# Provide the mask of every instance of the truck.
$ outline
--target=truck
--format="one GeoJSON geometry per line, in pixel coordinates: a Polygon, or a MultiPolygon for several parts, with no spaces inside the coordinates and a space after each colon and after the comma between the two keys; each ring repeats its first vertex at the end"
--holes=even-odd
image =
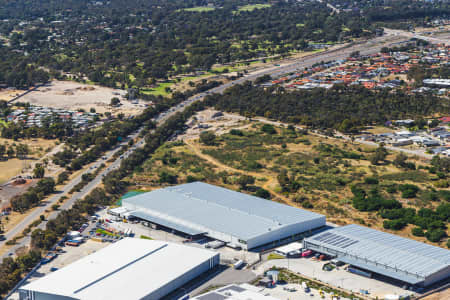
{"type": "Polygon", "coordinates": [[[245,264],[243,260],[239,260],[233,264],[234,269],[241,269],[244,265],[245,264]]]}
{"type": "Polygon", "coordinates": [[[57,254],[53,252],[49,252],[42,260],[41,262],[42,264],[46,264],[50,262],[55,258],[56,258],[57,254]]]}
{"type": "Polygon", "coordinates": [[[65,242],[65,245],[68,246],[79,246],[83,241],[84,240],[80,237],[78,238],[72,239],[65,242]]]}
{"type": "Polygon", "coordinates": [[[307,286],[306,282],[303,281],[302,284],[301,283],[303,289],[305,293],[309,293],[310,291],[309,287],[307,286]]]}
{"type": "Polygon", "coordinates": [[[349,272],[366,277],[371,278],[372,278],[372,273],[367,271],[362,270],[358,268],[351,266],[350,265],[347,269],[349,272]]]}
{"type": "Polygon", "coordinates": [[[80,243],[72,241],[68,241],[64,244],[67,246],[74,246],[76,247],[80,245],[80,243]]]}
{"type": "Polygon", "coordinates": [[[224,246],[226,244],[222,241],[215,240],[210,242],[205,245],[205,248],[218,249],[224,246]]]}

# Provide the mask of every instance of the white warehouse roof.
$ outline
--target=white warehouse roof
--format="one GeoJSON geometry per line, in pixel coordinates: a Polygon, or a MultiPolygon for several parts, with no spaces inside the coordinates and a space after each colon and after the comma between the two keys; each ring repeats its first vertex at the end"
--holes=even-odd
{"type": "Polygon", "coordinates": [[[352,224],[341,227],[337,227],[307,238],[304,241],[305,248],[311,249],[316,251],[334,255],[340,260],[358,267],[412,284],[422,284],[426,285],[450,276],[450,251],[445,249],[362,226],[352,224]]]}
{"type": "MultiPolygon", "coordinates": [[[[212,232],[217,232],[246,241],[274,231],[281,231],[279,239],[294,234],[293,230],[301,229],[299,224],[303,224],[303,232],[325,225],[325,216],[312,212],[297,208],[216,186],[200,182],[186,184],[165,188],[123,199],[122,204],[129,209],[135,211],[132,215],[152,221],[152,219],[164,219],[167,224],[177,223],[179,229],[173,228],[186,233],[193,232],[207,232],[210,236],[212,232]],[[181,227],[186,228],[185,232],[181,227]]],[[[161,224],[157,220],[155,223],[161,224]]]]}
{"type": "Polygon", "coordinates": [[[237,284],[233,284],[223,287],[217,289],[199,296],[192,298],[192,300],[278,300],[280,299],[264,294],[264,288],[253,286],[249,284],[244,283],[239,285],[237,284]]]}
{"type": "MultiPolygon", "coordinates": [[[[74,299],[98,300],[127,299],[141,299],[149,295],[158,294],[158,289],[172,285],[181,277],[207,261],[210,269],[219,262],[219,254],[208,250],[190,247],[178,244],[161,241],[132,238],[125,238],[44,277],[22,287],[21,291],[56,295],[60,297],[70,297],[74,299]]],[[[185,283],[181,282],[178,286],[174,286],[174,290],[185,283]]],[[[35,294],[30,299],[40,299],[35,294]]]]}

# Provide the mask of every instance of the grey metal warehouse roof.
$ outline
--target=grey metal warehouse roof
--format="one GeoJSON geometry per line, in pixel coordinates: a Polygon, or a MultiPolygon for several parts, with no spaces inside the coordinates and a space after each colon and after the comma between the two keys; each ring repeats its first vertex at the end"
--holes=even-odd
{"type": "Polygon", "coordinates": [[[147,214],[147,213],[139,211],[134,211],[129,214],[133,216],[144,220],[170,228],[193,236],[205,233],[205,232],[186,226],[161,218],[147,214]]]}
{"type": "Polygon", "coordinates": [[[190,228],[194,224],[219,232],[226,233],[245,240],[252,238],[287,225],[310,221],[326,218],[319,214],[234,191],[200,182],[195,182],[161,189],[124,199],[123,202],[135,205],[157,214],[161,217],[168,219],[174,222],[182,223],[190,228]]]}
{"type": "Polygon", "coordinates": [[[305,239],[306,244],[310,243],[339,252],[338,259],[351,264],[397,279],[414,284],[422,281],[427,277],[450,266],[450,251],[448,250],[380,231],[357,225],[351,224],[346,226],[334,228],[305,239]]]}

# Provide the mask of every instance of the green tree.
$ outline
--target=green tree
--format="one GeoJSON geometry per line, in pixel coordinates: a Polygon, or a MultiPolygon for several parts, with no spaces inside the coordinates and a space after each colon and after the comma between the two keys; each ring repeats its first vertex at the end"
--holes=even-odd
{"type": "Polygon", "coordinates": [[[16,153],[18,157],[23,159],[24,158],[29,154],[29,147],[25,144],[18,144],[16,148],[16,153]]]}
{"type": "Polygon", "coordinates": [[[253,176],[245,175],[241,175],[237,180],[237,182],[240,186],[243,189],[247,189],[247,186],[255,183],[255,178],[253,176]]]}
{"type": "Polygon", "coordinates": [[[3,158],[4,154],[5,156],[6,150],[6,146],[4,144],[0,144],[0,159],[3,158]]]}
{"type": "Polygon", "coordinates": [[[205,131],[200,134],[200,140],[203,144],[208,145],[214,145],[216,140],[216,136],[213,132],[209,131],[205,131]]]}
{"type": "Polygon", "coordinates": [[[110,106],[118,106],[120,103],[120,99],[117,97],[113,97],[112,99],[111,97],[110,106]]]}
{"type": "Polygon", "coordinates": [[[9,148],[8,146],[7,155],[10,159],[11,158],[14,157],[15,153],[14,149],[10,146],[9,148]]]}
{"type": "Polygon", "coordinates": [[[381,144],[376,150],[374,154],[371,155],[369,159],[372,165],[377,165],[381,162],[383,162],[386,158],[388,153],[385,147],[381,144]]]}
{"type": "Polygon", "coordinates": [[[265,124],[261,127],[261,131],[262,131],[269,134],[275,134],[276,132],[275,128],[273,128],[275,127],[269,124],[265,124]]]}
{"type": "Polygon", "coordinates": [[[45,174],[45,168],[40,164],[36,164],[34,169],[33,172],[35,178],[43,178],[45,174]]]}

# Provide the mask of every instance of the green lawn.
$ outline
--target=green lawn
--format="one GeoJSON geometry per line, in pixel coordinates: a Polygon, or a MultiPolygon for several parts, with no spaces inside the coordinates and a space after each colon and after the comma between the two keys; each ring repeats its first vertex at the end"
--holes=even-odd
{"type": "Polygon", "coordinates": [[[0,120],[0,126],[2,126],[8,128],[8,123],[4,120],[0,120]]]}
{"type": "Polygon", "coordinates": [[[96,231],[96,233],[104,234],[110,236],[114,236],[116,235],[105,230],[98,228],[96,231]]]}
{"type": "Polygon", "coordinates": [[[171,82],[165,82],[167,83],[162,83],[158,84],[158,86],[154,88],[141,89],[141,92],[145,94],[148,94],[157,96],[161,95],[162,96],[166,96],[170,95],[170,92],[168,92],[164,89],[167,87],[170,87],[175,83],[171,82]]]}
{"type": "Polygon", "coordinates": [[[271,4],[255,4],[251,5],[247,5],[239,7],[238,11],[252,11],[256,9],[260,9],[267,8],[271,7],[271,4]]]}
{"type": "Polygon", "coordinates": [[[213,7],[201,6],[196,7],[183,9],[184,11],[195,12],[206,12],[215,10],[215,8],[213,7]]]}
{"type": "Polygon", "coordinates": [[[270,253],[267,258],[267,260],[281,259],[285,259],[285,257],[281,255],[274,253],[270,253]]]}

